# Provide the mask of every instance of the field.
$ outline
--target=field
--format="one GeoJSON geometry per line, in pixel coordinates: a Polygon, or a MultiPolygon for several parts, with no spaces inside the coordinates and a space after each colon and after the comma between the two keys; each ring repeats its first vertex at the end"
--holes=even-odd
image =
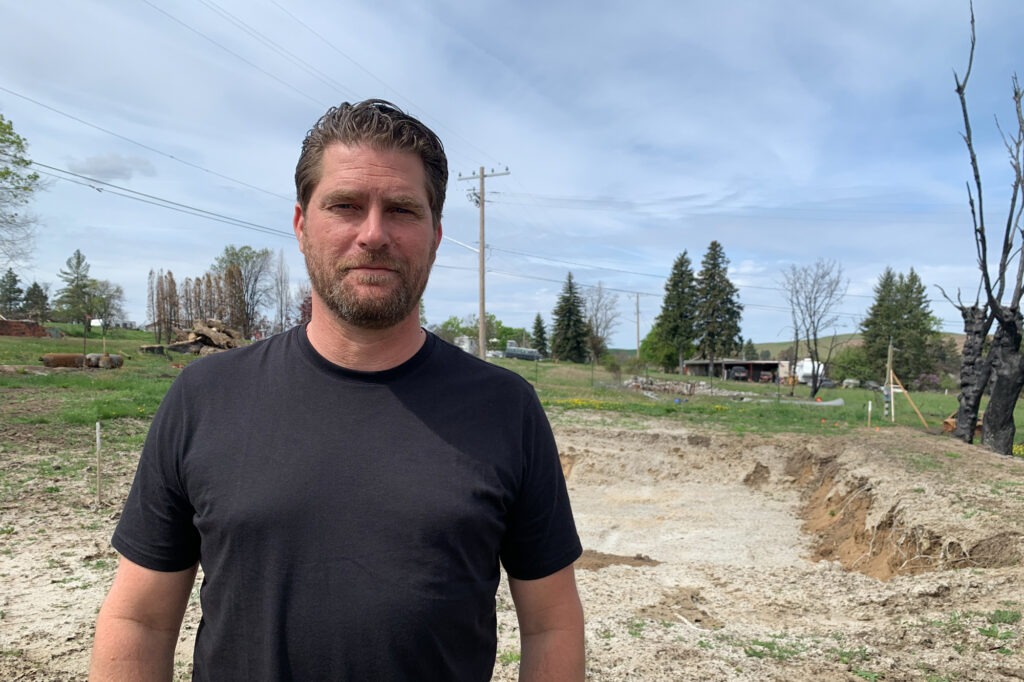
{"type": "MultiPolygon", "coordinates": [[[[1024,460],[995,455],[939,435],[939,422],[956,408],[952,394],[913,394],[925,426],[904,396],[897,396],[895,425],[882,418],[880,395],[866,391],[824,391],[822,400],[844,399],[843,407],[807,403],[805,387],[791,401],[786,392],[729,381],[666,392],[622,389],[625,377],[585,368],[502,360],[535,384],[554,426],[585,551],[576,570],[587,616],[588,680],[1024,680],[1023,624],[1024,460]]],[[[129,355],[124,369],[43,371],[37,359],[43,351],[77,352],[83,340],[0,340],[0,571],[0,680],[82,680],[88,661],[93,621],[117,562],[109,542],[152,413],[185,358],[140,355],[141,336],[108,340],[108,349],[129,355]]],[[[518,648],[514,613],[504,584],[499,593],[499,651],[494,680],[515,680],[518,648]]],[[[193,595],[178,651],[178,678],[188,679],[191,643],[199,617],[198,597],[193,595]]],[[[89,339],[89,352],[99,351],[99,340],[89,339]]]]}

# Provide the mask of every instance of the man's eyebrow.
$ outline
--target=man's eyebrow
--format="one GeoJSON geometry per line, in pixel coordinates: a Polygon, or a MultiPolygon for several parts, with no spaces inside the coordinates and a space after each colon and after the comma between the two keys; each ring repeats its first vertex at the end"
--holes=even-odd
{"type": "Polygon", "coordinates": [[[394,195],[385,196],[385,200],[390,204],[404,208],[425,208],[427,204],[424,200],[412,194],[398,194],[394,195]]]}
{"type": "Polygon", "coordinates": [[[350,203],[358,198],[358,193],[349,190],[341,189],[336,189],[328,192],[323,195],[320,202],[321,206],[328,206],[339,203],[350,203]]]}

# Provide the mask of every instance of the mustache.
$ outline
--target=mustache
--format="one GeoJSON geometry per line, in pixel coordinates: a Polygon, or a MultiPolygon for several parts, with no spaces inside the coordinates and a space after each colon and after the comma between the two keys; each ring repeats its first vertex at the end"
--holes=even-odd
{"type": "Polygon", "coordinates": [[[337,264],[337,271],[341,273],[346,273],[354,269],[369,267],[384,268],[398,272],[404,272],[405,268],[403,262],[386,255],[372,255],[370,256],[342,261],[337,264]]]}

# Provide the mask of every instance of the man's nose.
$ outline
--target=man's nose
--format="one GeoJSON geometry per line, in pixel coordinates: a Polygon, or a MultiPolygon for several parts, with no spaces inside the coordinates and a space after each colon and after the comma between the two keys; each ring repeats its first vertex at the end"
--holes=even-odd
{"type": "Polygon", "coordinates": [[[384,246],[389,242],[389,237],[385,219],[384,212],[380,206],[372,206],[367,211],[364,219],[360,227],[358,238],[359,245],[364,248],[371,250],[379,249],[384,246]]]}

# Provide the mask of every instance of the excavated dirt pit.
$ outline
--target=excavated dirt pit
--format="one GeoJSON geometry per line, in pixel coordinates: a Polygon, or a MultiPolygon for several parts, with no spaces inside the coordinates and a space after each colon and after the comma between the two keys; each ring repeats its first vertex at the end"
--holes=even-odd
{"type": "MultiPolygon", "coordinates": [[[[625,428],[605,423],[602,416],[576,411],[552,414],[580,533],[586,550],[576,569],[585,608],[589,680],[1024,680],[1021,579],[1024,548],[1024,464],[943,438],[899,429],[820,436],[701,434],[655,419],[625,428]]],[[[112,577],[116,557],[107,543],[134,466],[134,453],[119,453],[104,502],[97,506],[88,489],[88,469],[64,472],[49,468],[41,479],[7,491],[0,512],[0,571],[5,585],[0,604],[0,679],[67,680],[84,678],[95,613],[112,577]]],[[[53,444],[35,443],[29,428],[1,432],[0,463],[8,471],[39,471],[52,460],[53,444]]],[[[494,680],[515,681],[518,635],[513,607],[504,583],[499,592],[499,655],[494,680]]],[[[191,644],[199,614],[195,598],[187,614],[178,655],[178,679],[187,679],[191,644]]]]}

